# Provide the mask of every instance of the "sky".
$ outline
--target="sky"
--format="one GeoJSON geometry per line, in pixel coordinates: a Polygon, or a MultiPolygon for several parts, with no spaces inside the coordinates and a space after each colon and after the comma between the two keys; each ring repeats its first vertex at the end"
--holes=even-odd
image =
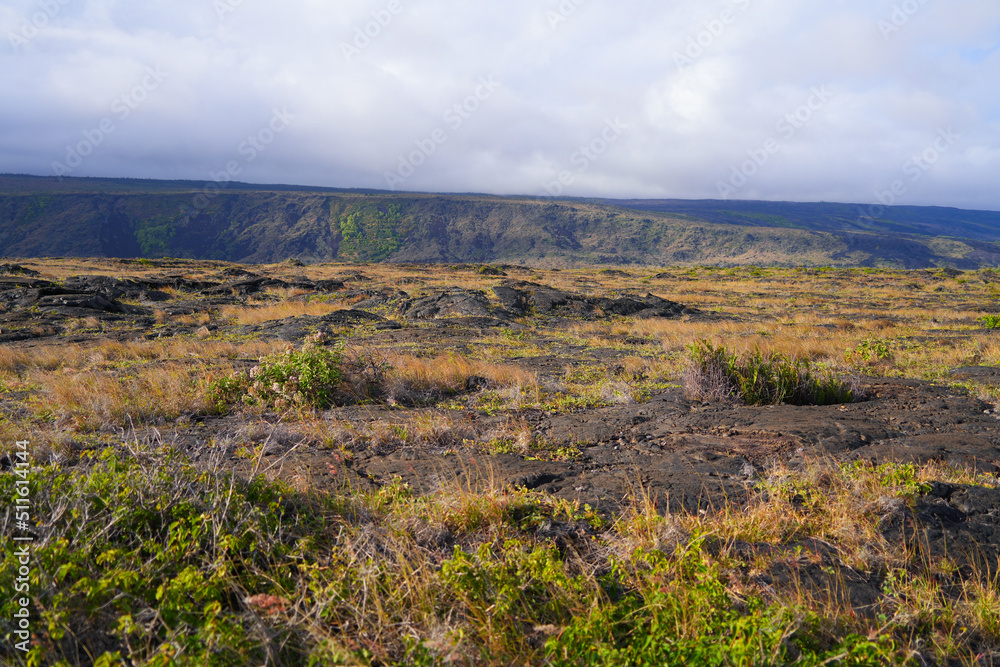
{"type": "Polygon", "coordinates": [[[337,0],[0,0],[0,173],[179,179],[421,191],[626,198],[745,199],[949,206],[1000,211],[1000,3],[995,0],[520,0],[337,0]]]}

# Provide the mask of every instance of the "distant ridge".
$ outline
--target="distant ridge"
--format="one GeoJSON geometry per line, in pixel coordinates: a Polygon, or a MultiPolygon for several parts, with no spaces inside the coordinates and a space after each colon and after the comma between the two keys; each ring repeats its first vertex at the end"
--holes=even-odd
{"type": "Polygon", "coordinates": [[[0,174],[0,256],[176,257],[264,263],[295,257],[307,261],[490,263],[501,262],[565,267],[595,264],[660,266],[701,264],[712,265],[857,266],[911,268],[950,267],[968,269],[1000,266],[1000,212],[906,206],[882,208],[852,204],[705,200],[625,200],[521,197],[472,194],[428,194],[302,186],[96,178],[56,178],[0,174]]]}

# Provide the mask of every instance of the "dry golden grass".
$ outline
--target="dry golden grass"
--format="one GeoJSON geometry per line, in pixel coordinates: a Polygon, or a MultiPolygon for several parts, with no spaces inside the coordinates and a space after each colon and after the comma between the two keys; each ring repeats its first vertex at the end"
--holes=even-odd
{"type": "Polygon", "coordinates": [[[22,348],[0,347],[0,370],[12,373],[18,373],[28,369],[55,370],[66,366],[79,365],[85,357],[87,348],[76,344],[72,345],[45,345],[32,348],[22,348]]]}
{"type": "Polygon", "coordinates": [[[226,306],[220,309],[220,319],[238,325],[254,325],[293,317],[312,316],[322,316],[343,308],[344,306],[323,302],[284,301],[279,303],[260,306],[226,306]]]}
{"type": "Polygon", "coordinates": [[[208,360],[217,359],[257,358],[287,349],[289,344],[279,341],[251,341],[238,343],[223,341],[203,341],[184,338],[169,338],[155,341],[127,342],[106,340],[87,346],[77,344],[67,345],[45,345],[29,348],[0,347],[0,372],[17,374],[30,370],[45,370],[49,371],[67,368],[81,369],[133,362],[197,358],[208,360]]]}
{"type": "Polygon", "coordinates": [[[40,392],[31,404],[35,415],[55,419],[57,424],[85,431],[96,430],[106,426],[124,426],[130,417],[136,424],[175,418],[181,414],[203,412],[211,408],[206,395],[207,384],[213,377],[232,372],[227,360],[252,360],[288,348],[286,343],[256,341],[241,343],[185,339],[137,342],[102,341],[94,345],[53,345],[24,349],[0,348],[0,373],[5,384],[36,388],[40,392]]]}
{"type": "Polygon", "coordinates": [[[207,395],[207,382],[211,377],[200,364],[167,363],[142,368],[133,372],[107,373],[95,371],[75,372],[69,369],[57,373],[47,372],[29,372],[29,380],[41,388],[41,396],[36,405],[36,413],[54,417],[58,423],[69,425],[78,430],[91,432],[108,426],[119,427],[134,423],[153,423],[175,418],[185,413],[202,413],[212,407],[207,395]]]}
{"type": "Polygon", "coordinates": [[[185,326],[204,326],[211,323],[211,314],[207,313],[196,313],[189,315],[181,315],[173,318],[172,322],[175,324],[185,326]]]}
{"type": "MultiPolygon", "coordinates": [[[[721,501],[705,514],[667,514],[636,491],[637,505],[619,519],[614,530],[582,525],[580,508],[556,515],[556,501],[488,483],[472,488],[471,475],[444,480],[430,497],[417,497],[401,483],[389,482],[361,501],[358,494],[335,498],[347,511],[322,535],[337,537],[334,549],[324,543],[316,574],[341,567],[327,582],[331,595],[305,603],[309,579],[283,597],[291,618],[325,620],[299,624],[289,636],[315,635],[341,646],[362,647],[386,663],[412,656],[409,640],[417,640],[443,662],[474,664],[499,655],[509,664],[524,664],[542,655],[528,650],[525,632],[558,640],[565,620],[540,635],[524,614],[498,615],[494,591],[475,599],[441,579],[445,559],[475,558],[483,567],[469,572],[511,573],[538,545],[550,549],[555,566],[585,575],[593,595],[580,605],[569,587],[538,588],[538,578],[508,579],[511,599],[532,595],[536,610],[561,599],[571,619],[611,602],[593,572],[623,572],[637,580],[642,549],[679,562],[678,549],[687,550],[718,571],[727,595],[736,603],[755,598],[810,612],[837,632],[875,637],[889,626],[856,613],[836,577],[848,567],[876,582],[877,601],[898,630],[899,655],[934,644],[947,657],[961,654],[945,647],[946,641],[966,641],[965,626],[995,644],[1000,636],[999,583],[976,575],[959,582],[949,564],[885,541],[878,525],[883,518],[898,518],[910,499],[873,470],[856,476],[832,462],[822,461],[794,470],[771,464],[763,472],[762,489],[746,504],[721,501]],[[588,537],[565,551],[524,519],[534,515],[587,529],[588,537]],[[824,565],[834,585],[818,591],[794,573],[824,565]],[[760,584],[777,566],[792,572],[791,579],[760,584]],[[808,545],[813,538],[830,550],[826,561],[808,545]],[[512,539],[522,543],[498,561],[512,539]],[[928,617],[941,629],[923,630],[928,617]]],[[[757,348],[880,374],[944,377],[946,369],[967,364],[1000,365],[1000,337],[977,328],[975,320],[996,303],[990,286],[934,280],[921,273],[876,273],[721,270],[673,270],[674,277],[643,282],[655,270],[631,267],[632,278],[582,271],[511,271],[511,276],[577,292],[641,289],[710,311],[721,308],[726,320],[620,320],[580,323],[567,333],[539,328],[483,337],[467,353],[408,355],[386,334],[363,334],[389,364],[384,376],[397,396],[462,393],[482,379],[500,396],[501,411],[525,405],[525,393],[540,392],[537,374],[500,359],[548,354],[568,343],[625,350],[614,379],[667,376],[679,368],[686,345],[703,338],[739,353],[757,348]],[[872,338],[885,343],[892,353],[886,360],[865,361],[850,353],[872,338]],[[630,336],[657,343],[626,343],[630,336]]],[[[208,409],[204,384],[247,361],[287,349],[288,343],[202,341],[190,339],[0,348],[0,386],[37,387],[26,405],[35,417],[13,424],[0,418],[0,442],[25,436],[56,447],[75,438],[99,440],[93,429],[162,420],[208,409]]],[[[280,424],[290,441],[353,449],[411,447],[453,448],[487,468],[491,461],[469,442],[488,446],[492,438],[526,454],[538,445],[531,423],[511,412],[489,431],[459,411],[380,407],[365,421],[363,407],[302,416],[280,424]]],[[[487,290],[501,280],[466,268],[328,265],[304,267],[274,265],[249,269],[273,277],[333,278],[360,267],[375,288],[414,275],[424,281],[404,289],[415,295],[448,285],[487,290]]],[[[335,305],[295,303],[226,309],[220,319],[242,324],[331,312],[335,305]]],[[[51,273],[141,274],[140,267],[68,260],[44,266],[51,273]]],[[[947,470],[937,465],[917,469],[916,479],[996,486],[1000,480],[947,470]]],[[[676,592],[693,582],[659,577],[647,590],[676,592]]],[[[207,263],[189,268],[192,275],[211,276],[221,267],[207,263]]],[[[202,313],[188,320],[193,326],[209,323],[202,313]]],[[[261,423],[262,441],[273,426],[261,423]]],[[[684,608],[695,618],[700,607],[684,608]]]]}
{"type": "Polygon", "coordinates": [[[452,354],[431,358],[421,358],[410,355],[388,353],[385,358],[391,369],[388,379],[388,393],[390,397],[400,398],[413,393],[447,395],[465,391],[471,378],[482,378],[494,386],[538,393],[539,388],[537,375],[519,366],[488,363],[469,359],[463,356],[452,354]]]}
{"type": "Polygon", "coordinates": [[[429,447],[449,449],[462,446],[464,442],[476,440],[480,435],[480,430],[474,422],[466,418],[436,410],[410,410],[391,419],[374,417],[369,421],[362,423],[341,419],[308,419],[298,425],[307,439],[352,452],[368,450],[386,451],[401,447],[429,447]]]}

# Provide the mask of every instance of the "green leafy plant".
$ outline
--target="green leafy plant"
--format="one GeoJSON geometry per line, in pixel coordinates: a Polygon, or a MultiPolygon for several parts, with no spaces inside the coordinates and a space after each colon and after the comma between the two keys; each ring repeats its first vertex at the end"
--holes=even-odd
{"type": "Polygon", "coordinates": [[[326,409],[336,404],[343,394],[346,377],[342,347],[325,347],[308,344],[299,351],[289,350],[284,353],[263,358],[258,365],[248,371],[218,380],[211,386],[215,397],[220,404],[231,404],[242,403],[281,411],[289,409],[326,409]]]}
{"type": "Polygon", "coordinates": [[[990,329],[995,329],[1000,328],[1000,315],[992,314],[994,315],[986,315],[979,318],[978,321],[983,324],[984,327],[990,329]]]}
{"type": "MultiPolygon", "coordinates": [[[[673,555],[657,551],[633,554],[633,564],[619,564],[615,575],[630,574],[630,589],[613,603],[595,607],[576,617],[546,645],[549,664],[558,665],[768,665],[787,664],[816,665],[834,664],[849,665],[891,664],[895,662],[893,641],[883,638],[872,640],[849,634],[832,646],[817,641],[819,619],[809,612],[769,604],[754,595],[737,601],[728,594],[718,567],[703,550],[703,540],[696,538],[689,544],[678,547],[673,555]]],[[[605,586],[613,586],[617,577],[604,577],[605,586]]]]}
{"type": "MultiPolygon", "coordinates": [[[[31,491],[42,516],[59,516],[59,520],[37,526],[39,541],[34,553],[31,584],[38,635],[25,664],[79,664],[78,647],[111,647],[94,664],[154,664],[203,665],[263,664],[269,655],[284,662],[303,651],[302,644],[283,629],[268,637],[247,609],[259,610],[268,601],[272,609],[288,607],[287,590],[294,590],[295,570],[278,564],[301,563],[309,531],[320,530],[334,516],[328,507],[311,506],[303,498],[289,499],[286,488],[261,481],[239,481],[197,468],[172,449],[141,446],[132,450],[109,448],[68,473],[56,466],[34,470],[29,477],[31,491]]],[[[19,565],[10,542],[0,565],[0,583],[12,590],[19,565]]],[[[13,480],[0,475],[0,490],[12,494],[13,480]]],[[[12,618],[13,602],[0,603],[2,617],[12,618]]]]}
{"type": "Polygon", "coordinates": [[[869,339],[861,342],[854,350],[848,352],[847,356],[849,360],[853,357],[858,358],[866,362],[875,362],[890,359],[893,355],[893,349],[891,341],[880,339],[869,339]]]}
{"type": "Polygon", "coordinates": [[[844,476],[849,480],[866,479],[870,481],[880,490],[890,490],[898,497],[912,500],[931,491],[931,486],[919,480],[917,467],[912,464],[904,464],[889,462],[877,465],[867,461],[860,460],[841,465],[844,476]]]}
{"type": "Polygon", "coordinates": [[[739,400],[749,405],[770,405],[784,403],[796,405],[826,405],[852,402],[857,397],[851,387],[828,371],[822,373],[814,371],[808,360],[775,353],[765,354],[759,350],[740,356],[730,352],[722,345],[715,346],[703,340],[688,346],[689,361],[684,380],[686,390],[692,398],[707,400],[739,400]]]}

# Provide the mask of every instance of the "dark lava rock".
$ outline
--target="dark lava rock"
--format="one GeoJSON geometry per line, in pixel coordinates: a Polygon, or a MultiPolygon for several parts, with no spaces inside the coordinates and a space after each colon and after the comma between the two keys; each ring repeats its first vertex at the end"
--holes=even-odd
{"type": "Polygon", "coordinates": [[[121,280],[105,276],[82,275],[69,278],[64,282],[64,287],[71,292],[79,292],[97,294],[108,299],[131,298],[138,298],[142,291],[146,291],[146,285],[133,280],[121,280]]]}
{"type": "Polygon", "coordinates": [[[69,308],[114,313],[124,312],[122,305],[114,301],[109,300],[98,294],[59,294],[39,298],[35,304],[40,310],[53,309],[59,310],[69,308]]]}
{"type": "Polygon", "coordinates": [[[168,294],[164,292],[155,290],[142,291],[139,296],[140,301],[147,303],[161,303],[170,300],[172,297],[168,294]]]}
{"type": "Polygon", "coordinates": [[[339,280],[321,280],[314,283],[313,288],[315,291],[328,292],[334,292],[342,290],[344,287],[344,282],[339,280]]]}
{"type": "Polygon", "coordinates": [[[400,309],[400,313],[411,319],[434,319],[450,317],[475,317],[488,318],[492,317],[488,300],[483,293],[463,290],[455,290],[422,298],[403,305],[400,309]]]}
{"type": "Polygon", "coordinates": [[[96,314],[109,313],[146,312],[142,310],[126,307],[116,301],[112,294],[115,290],[109,292],[87,291],[68,288],[44,281],[25,279],[0,279],[0,301],[4,302],[12,309],[34,309],[63,317],[85,317],[96,314]]]}
{"type": "Polygon", "coordinates": [[[56,287],[53,283],[44,280],[40,280],[20,278],[0,278],[0,298],[7,300],[13,300],[21,298],[23,290],[56,287]]]}
{"type": "Polygon", "coordinates": [[[324,323],[340,325],[354,325],[372,322],[381,323],[386,321],[386,318],[380,316],[363,310],[355,309],[347,310],[335,311],[319,318],[324,323]]]}
{"type": "Polygon", "coordinates": [[[23,267],[17,264],[3,263],[5,264],[0,264],[0,274],[15,275],[21,275],[31,277],[37,277],[41,274],[36,271],[23,267]]]}
{"type": "Polygon", "coordinates": [[[634,316],[641,318],[650,318],[657,317],[668,318],[697,313],[698,311],[688,308],[683,305],[648,293],[645,297],[625,297],[614,299],[601,299],[595,301],[595,305],[599,306],[607,315],[634,316]]]}
{"type": "Polygon", "coordinates": [[[260,278],[260,275],[246,269],[242,269],[236,266],[229,266],[218,273],[224,278],[242,278],[244,281],[252,278],[260,278]]]}
{"type": "Polygon", "coordinates": [[[391,290],[378,291],[372,290],[363,290],[361,291],[354,291],[345,293],[341,298],[351,299],[364,296],[368,298],[354,304],[355,309],[369,310],[386,306],[397,306],[401,309],[410,303],[410,299],[409,294],[400,290],[393,291],[391,290]]]}
{"type": "Polygon", "coordinates": [[[518,316],[522,316],[527,315],[530,311],[532,304],[530,297],[527,293],[507,286],[498,286],[493,288],[494,293],[504,308],[518,316]]]}
{"type": "Polygon", "coordinates": [[[220,295],[224,296],[234,294],[241,297],[258,293],[266,289],[281,289],[289,287],[289,283],[281,280],[262,278],[255,278],[247,280],[225,284],[201,290],[203,294],[210,296],[213,295],[220,295]]]}
{"type": "Polygon", "coordinates": [[[508,280],[500,284],[494,291],[503,304],[514,312],[526,313],[527,309],[522,307],[522,303],[527,303],[539,313],[550,313],[559,308],[569,306],[574,310],[592,310],[583,297],[532,282],[508,280]]]}
{"type": "Polygon", "coordinates": [[[494,384],[489,378],[473,375],[466,378],[465,387],[465,391],[469,392],[473,392],[491,388],[494,384]]]}
{"type": "Polygon", "coordinates": [[[441,327],[462,327],[472,329],[488,329],[501,327],[510,328],[522,328],[521,325],[516,324],[506,319],[500,319],[496,317],[446,317],[433,320],[432,324],[441,327]]]}
{"type": "Polygon", "coordinates": [[[388,321],[381,316],[361,310],[349,310],[335,311],[321,317],[309,316],[292,317],[264,323],[259,325],[251,325],[240,327],[235,330],[238,335],[257,335],[276,338],[292,342],[300,342],[317,331],[327,330],[332,326],[355,326],[368,323],[381,324],[388,321]]]}
{"type": "Polygon", "coordinates": [[[970,574],[976,574],[989,578],[996,577],[1000,568],[1000,490],[971,486],[934,484],[931,492],[918,501],[912,510],[904,507],[888,513],[882,520],[883,535],[891,542],[911,544],[935,557],[948,556],[970,574]]]}
{"type": "Polygon", "coordinates": [[[236,267],[227,267],[218,274],[224,279],[239,278],[245,280],[249,279],[260,278],[259,274],[256,274],[248,270],[236,267]]]}
{"type": "Polygon", "coordinates": [[[219,282],[197,280],[181,275],[164,275],[162,276],[149,276],[142,279],[142,282],[147,289],[161,289],[170,287],[176,289],[194,292],[198,292],[220,286],[219,282]]]}
{"type": "Polygon", "coordinates": [[[1000,384],[1000,368],[996,367],[970,366],[957,368],[950,371],[950,375],[957,380],[971,380],[985,383],[1000,384]]]}
{"type": "Polygon", "coordinates": [[[517,478],[512,482],[512,486],[519,487],[529,490],[537,489],[547,484],[561,480],[562,476],[548,472],[534,472],[517,478]]]}
{"type": "Polygon", "coordinates": [[[699,312],[680,304],[648,293],[645,297],[633,296],[614,298],[591,298],[524,281],[506,281],[493,290],[500,302],[510,311],[518,315],[528,314],[532,308],[538,313],[550,313],[562,311],[568,311],[573,314],[586,316],[592,314],[595,307],[600,308],[606,315],[633,316],[644,318],[661,317],[670,318],[699,312]]]}
{"type": "Polygon", "coordinates": [[[302,289],[315,290],[315,282],[305,276],[299,276],[295,276],[288,278],[286,282],[291,286],[297,288],[302,289]]]}

